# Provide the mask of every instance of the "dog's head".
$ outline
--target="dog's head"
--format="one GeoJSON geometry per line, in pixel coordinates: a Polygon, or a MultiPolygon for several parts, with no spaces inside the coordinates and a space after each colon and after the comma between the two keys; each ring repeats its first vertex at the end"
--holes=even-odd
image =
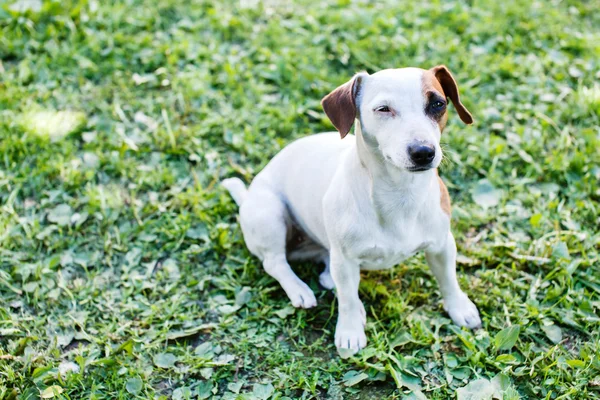
{"type": "Polygon", "coordinates": [[[350,81],[334,90],[322,100],[324,110],[343,138],[350,130],[356,118],[360,121],[362,134],[367,145],[379,153],[384,160],[399,168],[413,172],[424,171],[438,166],[442,158],[442,152],[439,144],[441,133],[447,121],[447,113],[448,99],[452,101],[462,121],[470,125],[473,121],[472,116],[460,101],[458,87],[452,75],[445,66],[438,66],[428,70],[416,68],[388,69],[373,74],[361,73],[354,76],[350,81]]]}

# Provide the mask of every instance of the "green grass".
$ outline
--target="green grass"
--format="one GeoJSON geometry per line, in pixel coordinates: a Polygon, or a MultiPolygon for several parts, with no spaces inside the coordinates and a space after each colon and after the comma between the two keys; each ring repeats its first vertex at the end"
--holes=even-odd
{"type": "Polygon", "coordinates": [[[492,392],[504,399],[591,399],[600,397],[600,216],[600,16],[596,1],[402,1],[194,2],[180,0],[140,1],[10,1],[0,6],[0,399],[131,399],[135,398],[312,399],[450,399],[489,399],[492,392]],[[232,200],[217,184],[222,178],[237,175],[249,182],[274,154],[295,138],[332,129],[319,105],[321,98],[357,71],[406,66],[430,67],[444,62],[454,73],[476,124],[465,128],[454,113],[443,136],[446,158],[441,170],[453,198],[453,229],[460,252],[459,280],[482,313],[483,329],[473,332],[454,327],[442,310],[439,291],[421,255],[389,271],[364,274],[360,291],[368,313],[368,347],[350,360],[340,360],[333,344],[336,312],[335,296],[318,288],[318,270],[309,263],[295,267],[316,292],[320,304],[313,310],[292,310],[284,293],[245,249],[232,200]]]}

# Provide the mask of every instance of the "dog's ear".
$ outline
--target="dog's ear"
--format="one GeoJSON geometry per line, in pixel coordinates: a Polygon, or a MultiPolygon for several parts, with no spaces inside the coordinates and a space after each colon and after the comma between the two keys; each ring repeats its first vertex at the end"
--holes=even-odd
{"type": "Polygon", "coordinates": [[[356,99],[359,94],[362,82],[367,73],[357,73],[351,80],[337,88],[322,99],[321,104],[327,116],[343,138],[348,134],[353,124],[357,114],[357,108],[356,99]]]}
{"type": "Polygon", "coordinates": [[[473,119],[470,113],[460,101],[459,92],[457,84],[451,73],[445,65],[439,65],[430,70],[435,76],[440,83],[447,97],[451,100],[461,119],[465,124],[473,124],[473,119]]]}

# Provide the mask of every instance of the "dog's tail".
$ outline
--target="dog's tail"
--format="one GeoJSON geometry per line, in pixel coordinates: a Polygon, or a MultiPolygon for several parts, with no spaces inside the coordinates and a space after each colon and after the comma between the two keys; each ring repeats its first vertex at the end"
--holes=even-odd
{"type": "Polygon", "coordinates": [[[221,185],[226,188],[238,206],[241,206],[248,192],[247,188],[242,181],[238,178],[229,178],[222,181],[221,185]]]}

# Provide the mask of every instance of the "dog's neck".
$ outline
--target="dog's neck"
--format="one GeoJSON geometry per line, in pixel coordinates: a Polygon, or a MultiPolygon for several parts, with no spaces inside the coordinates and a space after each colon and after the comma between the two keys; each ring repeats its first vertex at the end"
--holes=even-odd
{"type": "Polygon", "coordinates": [[[431,191],[432,185],[437,184],[437,176],[434,169],[418,173],[411,172],[397,167],[384,159],[378,149],[366,141],[359,121],[356,121],[355,130],[357,156],[362,166],[367,172],[370,182],[370,196],[377,212],[384,221],[393,214],[407,210],[417,211],[421,206],[425,206],[431,199],[431,191]]]}

